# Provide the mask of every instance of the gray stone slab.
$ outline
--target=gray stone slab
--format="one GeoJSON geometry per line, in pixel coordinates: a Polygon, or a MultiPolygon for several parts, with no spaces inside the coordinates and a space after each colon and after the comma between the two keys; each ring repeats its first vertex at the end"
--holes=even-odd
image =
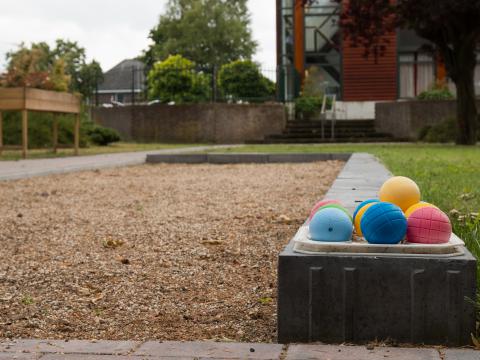
{"type": "Polygon", "coordinates": [[[97,341],[75,340],[66,341],[60,340],[42,340],[22,339],[20,340],[14,340],[10,341],[4,340],[0,342],[0,350],[4,352],[10,352],[14,353],[18,352],[33,353],[53,353],[76,354],[103,354],[107,355],[126,354],[130,352],[137,347],[141,343],[134,341],[97,341]]]}
{"type": "Polygon", "coordinates": [[[258,344],[236,343],[200,342],[159,342],[152,341],[142,344],[132,355],[175,357],[217,358],[226,359],[278,359],[282,352],[282,345],[274,344],[258,344]]]}
{"type": "Polygon", "coordinates": [[[274,163],[299,163],[312,162],[334,160],[346,161],[350,158],[351,154],[345,153],[341,153],[337,154],[333,153],[292,153],[288,154],[269,154],[269,162],[274,163]]]}
{"type": "Polygon", "coordinates": [[[434,349],[402,348],[380,347],[369,350],[365,347],[351,346],[308,345],[293,345],[289,347],[285,360],[323,359],[328,360],[390,360],[441,360],[438,351],[434,349]]]}
{"type": "Polygon", "coordinates": [[[114,355],[98,355],[64,354],[48,354],[44,356],[39,360],[209,360],[207,359],[202,359],[194,357],[160,357],[140,356],[136,356],[122,355],[118,356],[114,355]]]}
{"type": "Polygon", "coordinates": [[[176,155],[160,154],[156,154],[152,155],[147,155],[146,162],[151,164],[166,163],[174,163],[193,164],[197,164],[204,163],[208,162],[206,154],[180,154],[176,155]]]}
{"type": "Polygon", "coordinates": [[[252,163],[268,163],[268,154],[246,154],[208,154],[208,162],[214,164],[231,164],[252,163]]]}
{"type": "Polygon", "coordinates": [[[476,350],[468,349],[447,349],[445,350],[441,350],[444,352],[444,356],[443,360],[480,360],[480,351],[476,350]]]}
{"type": "Polygon", "coordinates": [[[40,359],[41,354],[34,354],[16,353],[0,353],[0,360],[36,360],[40,359]]]}

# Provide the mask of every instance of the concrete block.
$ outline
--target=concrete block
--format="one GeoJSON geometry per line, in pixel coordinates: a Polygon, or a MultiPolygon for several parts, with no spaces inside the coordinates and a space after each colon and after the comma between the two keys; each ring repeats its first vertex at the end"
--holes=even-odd
{"type": "Polygon", "coordinates": [[[462,256],[448,258],[442,257],[410,257],[324,254],[306,255],[293,252],[293,242],[279,255],[278,276],[278,341],[282,343],[322,341],[328,343],[362,343],[378,340],[393,340],[403,343],[464,345],[470,343],[470,334],[475,328],[475,315],[473,307],[465,298],[475,299],[476,269],[476,260],[468,251],[462,256]]]}
{"type": "Polygon", "coordinates": [[[110,355],[121,354],[125,354],[129,352],[141,343],[134,341],[98,341],[76,340],[65,341],[61,340],[43,340],[23,339],[21,340],[14,340],[10,341],[4,340],[0,342],[0,351],[14,353],[18,352],[27,353],[38,353],[89,354],[105,354],[110,355]]]}
{"type": "Polygon", "coordinates": [[[480,360],[480,351],[476,350],[468,349],[447,349],[444,351],[444,355],[443,359],[446,360],[480,360]]]}
{"type": "Polygon", "coordinates": [[[138,350],[133,353],[134,356],[148,356],[181,357],[233,359],[258,359],[260,360],[279,359],[282,352],[282,345],[274,344],[259,344],[237,343],[198,342],[173,342],[169,341],[163,342],[150,341],[143,344],[138,350]]]}
{"type": "Polygon", "coordinates": [[[232,164],[253,163],[268,163],[268,154],[251,154],[245,153],[247,154],[207,154],[207,162],[214,164],[232,164]]]}
{"type": "Polygon", "coordinates": [[[367,349],[366,347],[352,346],[313,345],[291,345],[287,351],[286,360],[322,359],[335,360],[386,360],[441,360],[438,351],[434,349],[402,348],[384,347],[377,347],[371,350],[367,349]]]}
{"type": "Polygon", "coordinates": [[[147,155],[146,162],[149,163],[175,163],[192,164],[207,163],[207,154],[156,154],[154,155],[147,155]]]}

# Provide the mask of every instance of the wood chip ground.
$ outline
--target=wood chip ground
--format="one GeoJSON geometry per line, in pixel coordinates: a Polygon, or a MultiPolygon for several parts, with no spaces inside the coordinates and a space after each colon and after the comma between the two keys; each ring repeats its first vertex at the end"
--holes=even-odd
{"type": "Polygon", "coordinates": [[[142,166],[68,174],[0,183],[0,338],[100,339],[123,340],[201,340],[205,339],[265,342],[276,341],[276,260],[278,252],[284,247],[307,216],[310,208],[328,189],[343,165],[338,161],[304,164],[246,165],[170,165],[142,166]]]}

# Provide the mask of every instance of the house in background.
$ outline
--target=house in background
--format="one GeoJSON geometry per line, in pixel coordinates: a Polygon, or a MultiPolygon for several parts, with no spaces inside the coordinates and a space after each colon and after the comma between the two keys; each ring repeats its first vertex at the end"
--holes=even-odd
{"type": "Polygon", "coordinates": [[[139,60],[133,59],[126,59],[105,73],[103,81],[98,87],[97,100],[98,104],[129,104],[141,102],[145,100],[146,85],[145,68],[145,64],[139,60]]]}
{"type": "MultiPolygon", "coordinates": [[[[284,99],[288,101],[298,95],[299,85],[305,77],[314,76],[317,84],[328,93],[335,94],[340,101],[338,106],[346,118],[374,118],[374,102],[413,98],[423,91],[430,89],[436,81],[444,81],[448,83],[445,68],[441,60],[425,50],[426,41],[418,37],[412,31],[402,30],[384,34],[389,41],[384,55],[376,59],[372,56],[365,58],[363,46],[354,47],[349,40],[343,38],[340,23],[341,4],[330,0],[317,0],[305,7],[302,0],[277,0],[277,62],[282,72],[279,80],[280,90],[284,99]]],[[[476,77],[477,90],[480,94],[480,66],[477,66],[476,77]]]]}

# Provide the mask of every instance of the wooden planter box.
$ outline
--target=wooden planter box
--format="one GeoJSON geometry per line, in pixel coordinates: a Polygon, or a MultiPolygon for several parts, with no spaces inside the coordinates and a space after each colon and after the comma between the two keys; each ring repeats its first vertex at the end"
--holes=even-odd
{"type": "MultiPolygon", "coordinates": [[[[75,154],[78,155],[80,121],[79,114],[81,110],[81,97],[70,93],[50,91],[30,88],[0,88],[0,153],[4,149],[3,142],[2,119],[2,111],[22,111],[22,146],[21,146],[23,157],[26,158],[28,149],[28,111],[52,112],[58,114],[75,114],[74,135],[75,139],[74,144],[75,154]]],[[[54,151],[56,151],[58,144],[58,124],[56,116],[54,120],[53,135],[54,151]]]]}

